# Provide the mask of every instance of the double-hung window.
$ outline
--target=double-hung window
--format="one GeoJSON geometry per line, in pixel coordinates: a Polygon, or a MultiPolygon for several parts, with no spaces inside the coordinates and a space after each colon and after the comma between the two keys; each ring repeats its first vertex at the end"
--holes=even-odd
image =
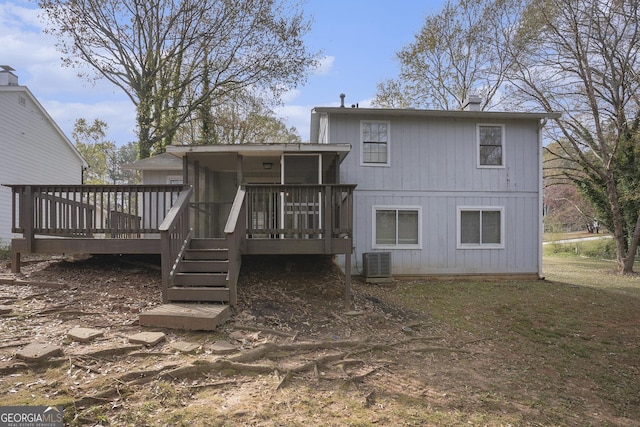
{"type": "Polygon", "coordinates": [[[486,124],[478,124],[477,127],[478,153],[478,167],[504,167],[504,125],[486,124]]]}
{"type": "Polygon", "coordinates": [[[361,164],[371,166],[389,166],[390,162],[389,148],[390,138],[390,126],[388,121],[361,121],[361,164]]]}
{"type": "Polygon", "coordinates": [[[421,207],[403,207],[373,206],[373,248],[421,249],[421,207]]]}
{"type": "Polygon", "coordinates": [[[471,248],[504,248],[504,211],[503,207],[458,207],[458,248],[462,249],[471,248]]]}

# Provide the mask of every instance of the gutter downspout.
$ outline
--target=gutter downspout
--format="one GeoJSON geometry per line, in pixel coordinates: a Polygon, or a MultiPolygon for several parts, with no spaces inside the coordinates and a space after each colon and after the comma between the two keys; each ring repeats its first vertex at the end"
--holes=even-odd
{"type": "Polygon", "coordinates": [[[538,124],[539,165],[538,166],[539,179],[538,188],[538,214],[540,218],[539,224],[538,253],[538,277],[543,280],[544,279],[542,262],[543,254],[544,217],[543,216],[544,201],[543,182],[543,156],[544,148],[542,142],[542,130],[546,125],[548,119],[541,119],[538,124]]]}

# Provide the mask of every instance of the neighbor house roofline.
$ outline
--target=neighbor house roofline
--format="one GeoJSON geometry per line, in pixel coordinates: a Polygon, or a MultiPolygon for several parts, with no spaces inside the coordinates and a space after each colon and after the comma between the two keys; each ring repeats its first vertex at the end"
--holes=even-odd
{"type": "Polygon", "coordinates": [[[163,153],[161,154],[138,160],[132,163],[123,165],[120,167],[124,170],[170,170],[181,171],[183,167],[183,162],[178,156],[170,153],[163,153]]]}
{"type": "Polygon", "coordinates": [[[65,134],[37,99],[31,92],[27,86],[16,85],[18,86],[0,86],[0,91],[7,92],[22,92],[37,106],[41,113],[49,122],[73,152],[80,160],[84,168],[89,166],[87,162],[79,152],[69,138],[65,134]]]}

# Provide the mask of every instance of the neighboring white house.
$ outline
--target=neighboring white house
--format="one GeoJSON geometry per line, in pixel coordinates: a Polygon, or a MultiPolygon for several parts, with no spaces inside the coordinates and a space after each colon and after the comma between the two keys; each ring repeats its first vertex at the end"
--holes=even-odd
{"type": "Polygon", "coordinates": [[[364,253],[390,252],[393,275],[541,275],[542,251],[542,205],[541,128],[546,120],[559,114],[495,112],[478,111],[479,99],[471,99],[464,111],[441,111],[406,109],[379,109],[334,107],[313,109],[310,143],[351,144],[352,150],[340,166],[340,182],[357,184],[354,194],[354,252],[351,265],[362,274],[364,253]]]}
{"type": "MultiPolygon", "coordinates": [[[[0,184],[82,184],[82,170],[88,165],[72,144],[27,87],[18,85],[18,79],[9,66],[1,66],[0,74],[0,184]]],[[[8,243],[13,236],[11,232],[11,211],[12,205],[10,188],[0,186],[0,243],[8,243]]]]}

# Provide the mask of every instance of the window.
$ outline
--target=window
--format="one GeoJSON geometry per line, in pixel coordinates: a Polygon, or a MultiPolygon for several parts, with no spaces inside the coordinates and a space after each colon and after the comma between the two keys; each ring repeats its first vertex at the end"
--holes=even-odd
{"type": "Polygon", "coordinates": [[[378,121],[363,121],[361,124],[361,164],[366,165],[388,166],[390,164],[389,159],[389,123],[378,121]]]}
{"type": "Polygon", "coordinates": [[[458,248],[503,248],[503,207],[458,207],[458,248]]]}
{"type": "Polygon", "coordinates": [[[373,248],[396,248],[421,249],[421,209],[418,207],[397,207],[373,206],[373,248]]]}
{"type": "Polygon", "coordinates": [[[481,124],[477,126],[478,152],[478,165],[481,167],[504,167],[504,125],[489,125],[481,124]]]}

